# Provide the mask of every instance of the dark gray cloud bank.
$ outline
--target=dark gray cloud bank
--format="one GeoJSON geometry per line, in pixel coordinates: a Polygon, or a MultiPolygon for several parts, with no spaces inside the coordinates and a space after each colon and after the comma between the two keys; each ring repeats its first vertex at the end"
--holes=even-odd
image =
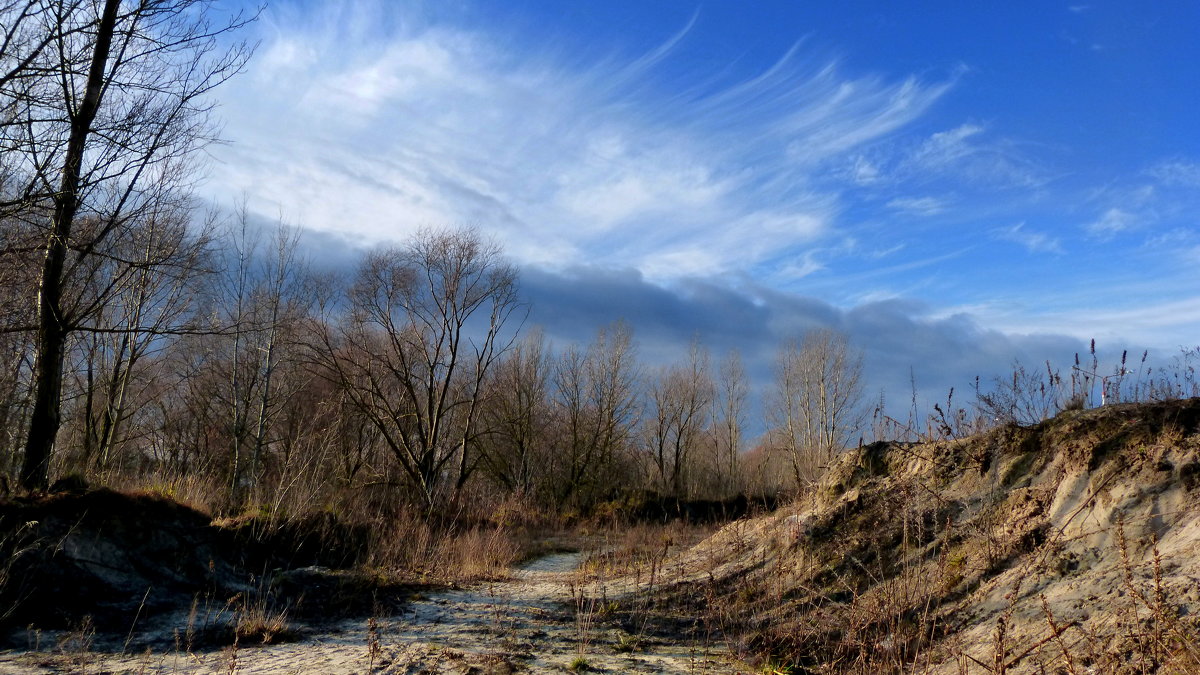
{"type": "MultiPolygon", "coordinates": [[[[1038,369],[1048,360],[1067,371],[1076,353],[1085,354],[1089,345],[1075,337],[1047,334],[1019,335],[986,328],[968,314],[940,315],[926,303],[909,299],[889,299],[843,308],[813,297],[770,289],[744,279],[687,278],[664,285],[648,280],[638,270],[591,266],[578,266],[556,270],[528,266],[521,270],[521,292],[530,309],[524,327],[541,326],[548,340],[557,348],[591,341],[600,327],[622,319],[632,327],[640,361],[648,368],[685,359],[690,341],[698,338],[718,361],[734,348],[741,354],[755,391],[747,421],[755,433],[762,431],[761,397],[772,385],[773,359],[781,343],[814,328],[828,327],[845,333],[865,355],[866,392],[869,398],[884,394],[889,414],[906,419],[915,379],[920,411],[945,398],[951,386],[956,389],[956,402],[969,403],[976,376],[986,384],[1011,372],[1014,361],[1038,369]]],[[[350,274],[362,254],[361,243],[338,235],[306,231],[303,239],[306,255],[317,270],[350,274]]],[[[1110,357],[1126,347],[1135,352],[1135,345],[1102,345],[1110,357]]]]}
{"type": "Polygon", "coordinates": [[[984,328],[966,314],[938,317],[924,303],[898,299],[865,303],[848,309],[836,307],[819,299],[767,289],[753,284],[729,284],[714,279],[687,279],[666,287],[649,282],[638,271],[578,267],[562,271],[523,269],[522,288],[531,305],[529,323],[540,325],[555,344],[590,341],[600,325],[622,319],[632,325],[643,361],[651,365],[684,359],[689,341],[697,336],[718,359],[731,348],[739,350],[760,393],[770,387],[773,358],[781,342],[822,326],[844,332],[865,355],[865,373],[868,395],[884,392],[890,413],[898,416],[909,408],[914,378],[923,407],[944,399],[952,386],[960,393],[955,398],[964,401],[977,375],[986,383],[1010,370],[1015,360],[1036,368],[1046,360],[1065,366],[1089,347],[1077,338],[1058,335],[1014,335],[984,328]]]}

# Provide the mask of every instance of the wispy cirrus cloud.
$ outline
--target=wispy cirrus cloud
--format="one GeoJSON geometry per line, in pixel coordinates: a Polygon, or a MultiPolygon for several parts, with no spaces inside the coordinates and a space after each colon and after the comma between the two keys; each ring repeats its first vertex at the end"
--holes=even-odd
{"type": "Polygon", "coordinates": [[[1018,223],[1011,226],[993,230],[993,238],[1018,244],[1032,253],[1045,253],[1060,254],[1064,253],[1061,243],[1058,239],[1043,232],[1038,232],[1027,228],[1025,223],[1018,223]]]}
{"type": "Polygon", "coordinates": [[[1009,139],[994,136],[985,125],[968,122],[919,137],[908,137],[874,144],[848,158],[837,174],[863,187],[888,187],[894,189],[905,186],[910,190],[927,190],[931,186],[952,186],[994,194],[998,191],[1029,190],[1039,189],[1054,178],[1053,172],[1038,162],[1021,144],[1009,139]]]}
{"type": "Polygon", "coordinates": [[[985,130],[979,125],[967,123],[951,129],[934,133],[921,143],[906,161],[913,165],[931,168],[942,168],[950,166],[958,161],[976,154],[977,149],[971,139],[979,136],[985,130]]]}
{"type": "Polygon", "coordinates": [[[946,210],[946,204],[943,200],[932,197],[898,197],[887,202],[886,206],[896,211],[921,216],[929,216],[938,214],[946,210]]]}
{"type": "Polygon", "coordinates": [[[1008,139],[990,137],[984,125],[968,123],[948,130],[932,134],[902,163],[903,171],[919,176],[930,174],[953,176],[959,182],[1002,189],[1028,189],[1040,187],[1052,179],[1051,172],[1022,150],[1018,144],[1008,139]]]}
{"type": "Polygon", "coordinates": [[[1200,188],[1200,163],[1177,158],[1160,162],[1147,169],[1148,174],[1162,184],[1171,187],[1200,188]]]}
{"type": "Polygon", "coordinates": [[[1096,219],[1086,224],[1084,228],[1088,235],[1096,239],[1107,240],[1122,232],[1129,230],[1138,223],[1138,218],[1133,212],[1120,208],[1114,207],[1106,210],[1096,219]]]}
{"type": "Polygon", "coordinates": [[[706,86],[682,92],[657,88],[654,74],[688,38],[688,24],[648,53],[624,57],[566,58],[553,48],[513,50],[519,36],[431,19],[419,9],[380,1],[272,7],[259,57],[227,94],[232,121],[226,133],[235,145],[217,150],[221,168],[210,190],[235,194],[246,189],[252,207],[272,213],[282,205],[293,219],[318,230],[345,232],[369,242],[398,238],[423,225],[472,224],[503,239],[511,256],[541,265],[586,262],[629,264],[655,276],[715,273],[771,263],[837,233],[839,188],[818,182],[822,166],[882,139],[920,117],[949,87],[951,82],[845,74],[833,59],[814,60],[800,44],[765,71],[742,76],[705,74],[706,86]]]}

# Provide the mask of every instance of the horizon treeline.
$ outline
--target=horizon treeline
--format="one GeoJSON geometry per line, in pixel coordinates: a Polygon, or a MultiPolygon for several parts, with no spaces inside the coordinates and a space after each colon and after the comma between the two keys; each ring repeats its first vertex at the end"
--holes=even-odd
{"type": "MultiPolygon", "coordinates": [[[[317,504],[346,488],[391,489],[428,508],[458,500],[465,492],[518,494],[549,509],[584,509],[623,490],[645,489],[683,498],[725,499],[747,489],[778,490],[770,471],[744,456],[745,403],[750,386],[736,351],[716,362],[698,339],[675,364],[650,369],[639,362],[632,329],[622,322],[599,327],[591,343],[553,348],[538,328],[524,326],[526,307],[519,299],[517,273],[498,247],[473,230],[423,230],[401,245],[369,250],[346,280],[314,274],[298,256],[297,229],[254,229],[244,208],[222,224],[212,217],[189,223],[187,209],[126,223],[121,238],[78,283],[64,284],[64,300],[86,317],[66,341],[60,420],[48,473],[119,485],[203,484],[225,510],[249,505],[317,504]]],[[[36,292],[37,255],[11,255],[4,271],[5,320],[0,396],[4,476],[19,475],[32,412],[37,355],[36,330],[24,330],[36,292]]],[[[3,250],[11,254],[20,235],[36,250],[38,232],[6,227],[3,250]]]]}
{"type": "MultiPolygon", "coordinates": [[[[349,491],[433,509],[464,501],[498,503],[514,495],[549,513],[586,513],[597,504],[639,490],[684,499],[726,499],[742,494],[793,494],[814,482],[835,453],[858,442],[888,439],[954,438],[1003,422],[1033,423],[1060,410],[1097,403],[1078,399],[1094,375],[1077,365],[1075,378],[1018,368],[965,408],[936,404],[919,431],[870,409],[863,390],[862,356],[841,334],[817,329],[779,346],[774,381],[762,395],[767,432],[761,439],[746,439],[750,383],[736,350],[715,358],[697,337],[672,364],[650,366],[640,362],[633,330],[622,321],[598,327],[590,343],[555,346],[526,321],[517,272],[497,245],[474,230],[422,229],[403,244],[370,249],[345,278],[314,273],[300,255],[299,231],[289,227],[255,228],[243,206],[221,223],[212,215],[189,224],[184,210],[172,221],[131,222],[123,236],[150,264],[93,273],[65,293],[72,303],[90,303],[87,327],[72,332],[65,360],[61,426],[51,464],[51,476],[76,475],[94,483],[178,492],[220,513],[256,509],[274,513],[336,507],[349,491]]],[[[36,346],[32,331],[6,330],[0,337],[4,367],[0,374],[1,470],[10,480],[19,474],[30,419],[36,346]]],[[[14,256],[5,268],[6,325],[21,325],[21,298],[32,295],[36,256],[14,256]]],[[[1166,397],[1147,380],[1141,394],[1126,386],[1126,398],[1166,397]]],[[[1104,378],[1110,401],[1122,385],[1104,378]]],[[[128,265],[107,254],[108,266],[128,265]]]]}

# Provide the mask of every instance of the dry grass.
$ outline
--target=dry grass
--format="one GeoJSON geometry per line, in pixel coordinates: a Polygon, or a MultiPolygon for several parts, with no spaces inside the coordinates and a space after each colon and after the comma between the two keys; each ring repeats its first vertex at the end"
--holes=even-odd
{"type": "Polygon", "coordinates": [[[655,535],[630,532],[628,552],[598,557],[593,569],[639,574],[636,604],[656,613],[698,617],[705,633],[722,636],[731,651],[772,671],[840,673],[1089,673],[1200,673],[1200,597],[1194,585],[1200,507],[1190,467],[1200,452],[1200,401],[1125,407],[1071,413],[1035,428],[1003,428],[975,438],[919,445],[881,445],[847,455],[809,497],[769,517],[734,523],[681,557],[658,554],[655,535]]]}
{"type": "Polygon", "coordinates": [[[712,534],[717,528],[712,525],[693,525],[678,521],[667,523],[637,523],[611,527],[598,534],[594,534],[588,539],[586,549],[590,552],[581,567],[581,572],[606,577],[628,576],[643,573],[653,567],[661,567],[666,559],[693,546],[712,534]]]}
{"type": "Polygon", "coordinates": [[[525,558],[533,543],[529,532],[521,528],[489,525],[459,526],[452,524],[445,526],[433,524],[411,512],[404,512],[387,524],[379,524],[373,531],[370,557],[367,562],[368,567],[383,570],[399,578],[415,582],[434,583],[459,583],[502,578],[515,562],[525,558]]]}
{"type": "Polygon", "coordinates": [[[235,640],[238,644],[269,644],[297,639],[298,634],[288,621],[286,611],[269,609],[264,601],[253,603],[246,603],[237,612],[233,629],[235,640]]]}

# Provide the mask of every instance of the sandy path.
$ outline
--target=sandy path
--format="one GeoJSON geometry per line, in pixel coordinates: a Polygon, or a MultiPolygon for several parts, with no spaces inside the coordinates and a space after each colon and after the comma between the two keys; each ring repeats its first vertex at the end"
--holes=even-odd
{"type": "Polygon", "coordinates": [[[347,621],[300,642],[193,654],[175,652],[134,656],[0,652],[0,675],[23,673],[239,673],[247,675],[273,673],[326,673],[330,675],[449,673],[499,674],[512,673],[564,673],[580,658],[590,670],[613,673],[734,673],[738,670],[725,659],[720,644],[704,645],[629,634],[600,620],[595,602],[573,603],[572,571],[580,564],[581,553],[549,555],[515,571],[511,579],[442,592],[413,600],[401,615],[369,621],[347,621]]]}

